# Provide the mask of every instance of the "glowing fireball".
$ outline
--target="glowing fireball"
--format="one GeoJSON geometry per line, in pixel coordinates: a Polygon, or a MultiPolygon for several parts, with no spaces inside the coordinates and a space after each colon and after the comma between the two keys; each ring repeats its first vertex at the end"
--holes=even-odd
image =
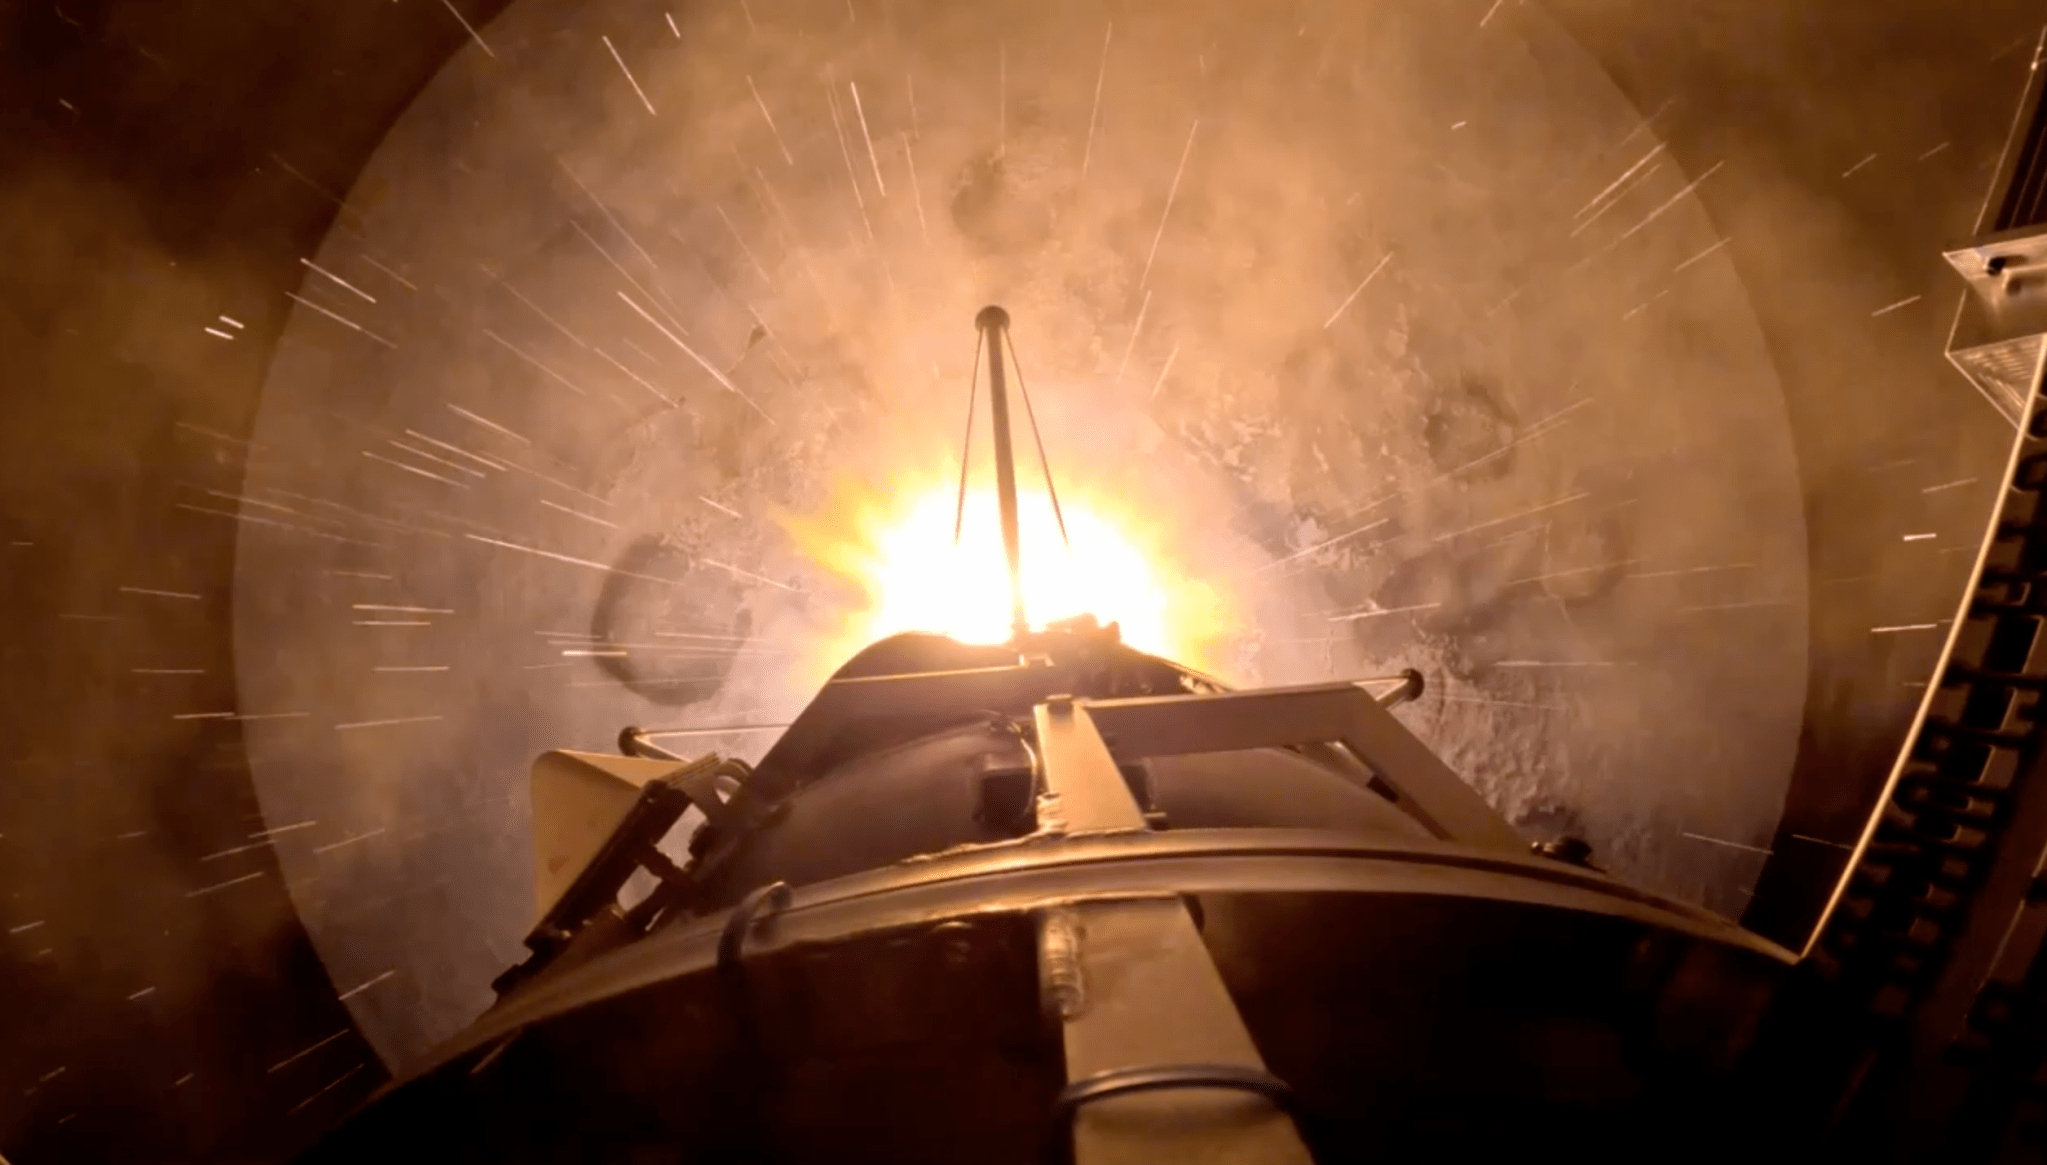
{"type": "MultiPolygon", "coordinates": [[[[935,477],[882,494],[844,486],[825,514],[786,523],[801,548],[848,582],[858,598],[845,614],[829,649],[837,662],[881,637],[905,631],[934,632],[975,644],[1000,644],[1010,639],[1010,595],[996,496],[986,484],[969,489],[958,539],[954,541],[958,486],[935,477]]],[[[1019,493],[1022,584],[1027,619],[1034,628],[1084,613],[1120,625],[1124,641],[1139,649],[1202,668],[1231,625],[1217,592],[1178,565],[1162,525],[1105,504],[1100,498],[1060,489],[1067,538],[1062,539],[1050,499],[1043,491],[1019,493]]]]}

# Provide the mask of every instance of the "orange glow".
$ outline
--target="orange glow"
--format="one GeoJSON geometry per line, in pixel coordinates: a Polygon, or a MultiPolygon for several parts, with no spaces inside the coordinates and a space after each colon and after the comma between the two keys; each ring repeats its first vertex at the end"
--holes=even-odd
{"type": "MultiPolygon", "coordinates": [[[[826,671],[876,639],[909,630],[936,632],[973,644],[1000,644],[1010,639],[1010,596],[996,498],[991,487],[970,488],[959,542],[953,542],[957,486],[932,477],[885,495],[842,487],[824,515],[785,522],[801,549],[852,585],[859,598],[832,634],[826,671]]],[[[1083,613],[1120,624],[1123,640],[1135,648],[1202,669],[1231,628],[1231,620],[1219,593],[1178,566],[1162,525],[1078,491],[1060,491],[1070,548],[1063,544],[1047,494],[1027,491],[1019,497],[1026,615],[1034,628],[1083,613]]]]}

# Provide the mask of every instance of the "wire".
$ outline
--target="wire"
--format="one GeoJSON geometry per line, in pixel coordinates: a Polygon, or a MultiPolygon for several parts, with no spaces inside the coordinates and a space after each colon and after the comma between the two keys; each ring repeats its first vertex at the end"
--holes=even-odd
{"type": "Polygon", "coordinates": [[[971,455],[971,444],[980,357],[984,338],[981,329],[976,329],[976,343],[970,376],[969,404],[962,447],[962,461],[959,485],[954,538],[955,546],[959,545],[963,524],[964,508],[971,455]]]}
{"type": "Polygon", "coordinates": [[[1061,508],[1051,473],[1041,433],[1037,424],[1020,362],[1015,353],[1013,339],[1005,330],[1005,340],[1009,349],[1010,361],[1016,372],[1018,385],[1026,407],[1026,411],[1040,459],[1042,472],[1063,543],[1070,555],[1071,547],[1061,508]]]}

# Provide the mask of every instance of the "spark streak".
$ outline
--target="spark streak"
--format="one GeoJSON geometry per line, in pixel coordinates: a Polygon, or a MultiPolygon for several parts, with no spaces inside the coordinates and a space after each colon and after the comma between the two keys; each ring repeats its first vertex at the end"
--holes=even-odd
{"type": "Polygon", "coordinates": [[[530,445],[530,440],[511,431],[503,426],[484,418],[457,405],[448,404],[448,408],[460,416],[496,431],[523,444],[530,445]]]}
{"type": "Polygon", "coordinates": [[[1113,21],[1106,26],[1098,73],[1090,115],[1079,178],[1084,182],[1087,176],[1091,159],[1092,145],[1099,118],[1102,94],[1111,39],[1113,34],[1113,21]]]}
{"type": "Polygon", "coordinates": [[[362,455],[366,458],[388,464],[417,475],[463,489],[468,489],[467,485],[414,466],[368,451],[363,451],[362,455]]]}
{"type": "Polygon", "coordinates": [[[370,303],[374,305],[377,301],[374,297],[358,288],[341,277],[325,269],[308,258],[301,257],[301,264],[370,303]]]}
{"type": "Polygon", "coordinates": [[[1351,304],[1390,261],[1394,253],[1389,250],[1360,283],[1337,307],[1323,325],[1324,330],[1328,330],[1351,304]]]}
{"type": "Polygon", "coordinates": [[[269,1068],[266,1074],[273,1074],[295,1062],[342,1038],[347,1035],[350,1029],[344,1029],[319,1041],[269,1068]]]}
{"type": "Polygon", "coordinates": [[[338,995],[337,1000],[345,1001],[353,996],[394,976],[395,968],[378,975],[365,982],[338,995]]]}
{"type": "Polygon", "coordinates": [[[336,731],[377,727],[424,723],[441,721],[445,717],[438,715],[387,719],[335,724],[336,731]]]}
{"type": "Polygon", "coordinates": [[[650,115],[658,116],[656,110],[607,35],[602,35],[601,39],[635,92],[650,115]]]}
{"type": "Polygon", "coordinates": [[[678,586],[683,585],[676,580],[616,570],[608,564],[574,557],[516,543],[491,538],[471,533],[464,536],[470,540],[515,550],[553,560],[619,575],[623,577],[656,583],[667,586],[678,586]]]}
{"type": "Polygon", "coordinates": [[[482,471],[461,464],[429,452],[414,447],[396,439],[390,439],[387,443],[396,448],[413,455],[479,479],[484,479],[487,475],[482,471]]]}
{"type": "Polygon", "coordinates": [[[835,133],[846,169],[868,240],[874,242],[875,236],[851,157],[834,90],[828,87],[827,96],[835,133]]]}
{"type": "Polygon", "coordinates": [[[542,498],[540,504],[591,523],[613,529],[619,528],[615,523],[565,507],[542,498]]]}
{"type": "Polygon", "coordinates": [[[621,290],[618,295],[636,312],[659,330],[721,385],[742,399],[765,419],[773,423],[772,418],[748,395],[742,391],[721,371],[702,357],[679,337],[662,325],[621,290]]]}
{"type": "MultiPolygon", "coordinates": [[[[508,468],[499,463],[443,441],[438,440],[412,429],[406,429],[406,434],[414,438],[450,452],[470,459],[488,468],[501,471],[508,468]]],[[[380,578],[387,578],[390,576],[373,576],[380,578]]]]}
{"type": "Polygon", "coordinates": [[[588,344],[523,295],[518,289],[507,282],[500,281],[501,286],[542,319],[547,322],[580,347],[587,349],[588,344]]]}
{"type": "Polygon", "coordinates": [[[1198,117],[1190,127],[1189,134],[1169,189],[1168,197],[1141,276],[1139,286],[1145,286],[1174,204],[1187,161],[1191,153],[1199,123],[1198,117]]]}
{"type": "Polygon", "coordinates": [[[646,380],[601,349],[592,349],[596,354],[621,372],[638,383],[670,408],[676,407],[677,401],[670,398],[646,380]]]}
{"type": "Polygon", "coordinates": [[[395,349],[395,343],[365,328],[351,320],[294,293],[286,291],[287,297],[379,343],[395,349]]]}
{"type": "Polygon", "coordinates": [[[1142,300],[1115,379],[1114,384],[1120,386],[1136,343],[1139,338],[1152,293],[1147,288],[1142,300]]]}
{"type": "Polygon", "coordinates": [[[1744,844],[1683,831],[1680,836],[1690,839],[1739,850],[1766,855],[1773,855],[1773,850],[1744,844]]]}
{"type": "Polygon", "coordinates": [[[785,591],[795,593],[797,588],[720,561],[705,558],[700,560],[706,565],[724,570],[734,575],[773,586],[785,591]]]}
{"type": "Polygon", "coordinates": [[[1581,261],[1575,266],[1582,266],[1597,257],[1611,251],[1647,227],[1688,196],[1701,184],[1725,165],[1723,160],[1715,163],[1696,179],[1689,183],[1670,198],[1653,210],[1643,219],[1601,250],[1581,261]]]}
{"type": "Polygon", "coordinates": [[[264,876],[264,871],[257,871],[252,873],[223,882],[190,891],[185,895],[188,899],[198,897],[264,876]]]}
{"type": "Polygon", "coordinates": [[[145,588],[122,586],[119,591],[130,594],[186,600],[200,600],[202,596],[197,594],[159,590],[145,588]]]}
{"type": "Polygon", "coordinates": [[[793,167],[793,158],[751,76],[746,77],[750,90],[763,117],[787,163],[793,167]]]}
{"type": "Polygon", "coordinates": [[[1255,573],[1262,573],[1312,554],[1321,551],[1374,529],[1387,525],[1393,520],[1388,517],[1354,529],[1344,534],[1329,538],[1260,567],[1255,573]]]}
{"type": "Polygon", "coordinates": [[[1661,143],[1647,153],[1585,205],[1573,217],[1581,219],[1598,206],[1653,159],[1662,152],[1665,147],[1661,143]]]}
{"type": "MultiPolygon", "coordinates": [[[[364,262],[378,270],[408,289],[416,292],[419,288],[401,275],[368,255],[359,256],[364,262]]],[[[228,321],[239,329],[242,325],[228,321]]]]}
{"type": "Polygon", "coordinates": [[[1438,602],[1392,608],[1363,610],[1330,616],[1328,622],[1355,622],[1385,616],[1440,608],[1442,604],[1438,602]]]}
{"type": "Polygon", "coordinates": [[[1683,262],[1673,269],[1673,274],[1680,272],[1692,265],[1697,263],[1725,247],[1731,242],[1731,236],[1720,240],[1683,262]]]}
{"type": "Polygon", "coordinates": [[[856,107],[856,111],[870,156],[871,163],[879,192],[886,198],[886,189],[874,144],[856,83],[849,79],[849,87],[856,107]]]}
{"type": "Polygon", "coordinates": [[[587,396],[586,392],[555,370],[502,337],[493,330],[486,328],[484,334],[516,355],[521,359],[560,383],[578,396],[587,396]]]}
{"type": "Polygon", "coordinates": [[[1150,394],[1150,399],[1156,399],[1176,360],[1179,349],[1179,344],[1174,345],[1156,378],[1150,394]]]}
{"type": "Polygon", "coordinates": [[[487,56],[495,59],[495,55],[468,20],[455,8],[451,0],[442,0],[443,4],[458,21],[487,56]]]}
{"type": "Polygon", "coordinates": [[[1571,503],[1589,496],[1589,491],[1581,491],[1553,501],[1504,517],[1490,520],[1479,524],[1446,534],[1437,536],[1434,541],[1441,542],[1496,525],[1526,517],[1571,503]]]}
{"type": "Polygon", "coordinates": [[[342,840],[313,848],[312,852],[316,854],[324,853],[384,833],[384,829],[380,827],[366,832],[342,839],[342,840]]]}

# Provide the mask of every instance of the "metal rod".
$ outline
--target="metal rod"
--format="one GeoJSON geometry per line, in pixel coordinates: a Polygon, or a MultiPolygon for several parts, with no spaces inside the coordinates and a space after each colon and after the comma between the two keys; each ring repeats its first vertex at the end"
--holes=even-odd
{"type": "Polygon", "coordinates": [[[1013,453],[1003,357],[1009,316],[1001,306],[989,305],[977,314],[976,325],[986,336],[990,381],[990,408],[1001,524],[1012,600],[1012,631],[1020,640],[1028,631],[1021,577],[1020,536],[1013,453]]]}
{"type": "Polygon", "coordinates": [[[1410,668],[1393,677],[1382,677],[1359,681],[1360,685],[1392,683],[1398,685],[1376,697],[1381,707],[1389,709],[1419,698],[1425,690],[1425,677],[1419,670],[1410,668]]]}
{"type": "Polygon", "coordinates": [[[641,740],[657,738],[689,737],[772,731],[780,731],[791,726],[786,723],[774,724],[738,724],[676,729],[631,729],[641,740]]]}
{"type": "Polygon", "coordinates": [[[962,445],[962,459],[957,501],[954,542],[957,547],[961,537],[969,471],[975,406],[978,386],[978,372],[984,336],[977,331],[976,346],[971,366],[969,398],[965,429],[962,445]]]}
{"type": "Polygon", "coordinates": [[[1071,544],[1063,518],[1063,513],[1049,466],[1041,431],[1036,420],[1024,375],[1014,349],[1013,338],[1009,338],[1008,347],[1010,361],[1016,371],[1018,386],[1026,408],[1027,419],[1030,425],[1040,461],[1042,473],[1064,546],[1070,552],[1071,544]]]}
{"type": "Polygon", "coordinates": [[[621,730],[619,738],[619,752],[625,756],[645,759],[683,761],[685,757],[651,743],[646,732],[635,726],[629,726],[621,730]]]}

